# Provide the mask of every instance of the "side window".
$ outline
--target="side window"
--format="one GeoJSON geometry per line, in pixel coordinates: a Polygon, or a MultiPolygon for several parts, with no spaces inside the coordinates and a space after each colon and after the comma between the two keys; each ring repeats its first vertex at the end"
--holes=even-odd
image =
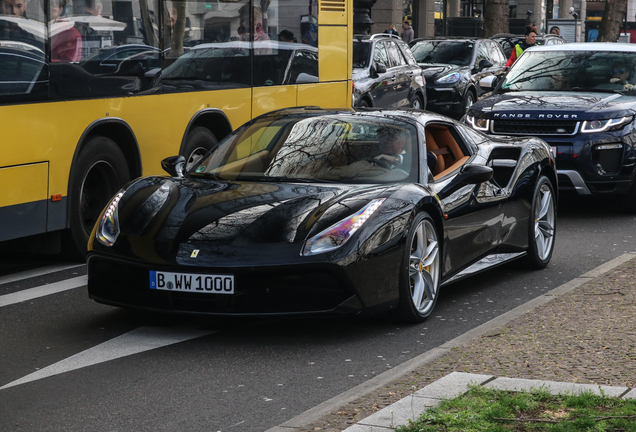
{"type": "Polygon", "coordinates": [[[480,61],[485,59],[486,60],[490,60],[490,57],[488,52],[488,48],[486,42],[488,41],[482,41],[482,42],[478,44],[476,57],[475,66],[479,65],[480,61]]]}
{"type": "Polygon", "coordinates": [[[48,96],[48,67],[46,63],[45,40],[47,32],[44,11],[40,9],[38,1],[29,3],[24,0],[5,0],[0,2],[2,8],[0,18],[0,103],[10,103],[27,101],[46,100],[48,96]]]}
{"type": "Polygon", "coordinates": [[[385,44],[388,46],[388,53],[391,65],[393,67],[401,66],[406,64],[404,57],[399,49],[395,43],[390,41],[385,44]]]}
{"type": "Polygon", "coordinates": [[[373,59],[375,63],[380,63],[384,64],[387,68],[391,67],[384,43],[382,42],[376,42],[374,49],[373,59]]]}
{"type": "Polygon", "coordinates": [[[408,64],[415,66],[417,66],[417,62],[410,48],[406,44],[402,43],[397,44],[405,58],[408,64]]]}
{"type": "Polygon", "coordinates": [[[317,51],[299,50],[294,54],[289,72],[289,76],[285,81],[286,84],[306,83],[318,82],[318,60],[317,51]]]}
{"type": "Polygon", "coordinates": [[[494,64],[498,64],[503,62],[504,60],[503,54],[500,47],[496,42],[492,41],[486,41],[488,45],[488,49],[490,56],[491,60],[494,64]]]}
{"type": "Polygon", "coordinates": [[[157,20],[158,13],[154,9],[155,3],[138,0],[124,2],[111,0],[90,0],[71,2],[64,0],[49,0],[51,21],[49,23],[50,45],[50,96],[55,100],[133,95],[149,89],[155,85],[155,77],[160,72],[162,54],[160,47],[157,20]]]}

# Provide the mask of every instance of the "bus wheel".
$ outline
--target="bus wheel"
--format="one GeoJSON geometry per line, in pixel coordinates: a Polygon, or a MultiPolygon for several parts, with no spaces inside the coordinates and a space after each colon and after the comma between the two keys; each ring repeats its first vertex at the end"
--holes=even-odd
{"type": "Polygon", "coordinates": [[[186,164],[185,169],[188,171],[199,162],[202,157],[210,150],[214,148],[218,142],[214,134],[207,128],[199,126],[194,128],[187,136],[185,145],[182,154],[186,159],[186,164]]]}
{"type": "Polygon", "coordinates": [[[69,191],[69,215],[70,227],[68,234],[70,238],[63,242],[63,248],[69,254],[76,257],[82,257],[86,255],[89,236],[103,209],[120,188],[131,180],[129,169],[125,157],[115,142],[108,138],[100,136],[91,136],[82,150],[71,173],[69,191]]]}

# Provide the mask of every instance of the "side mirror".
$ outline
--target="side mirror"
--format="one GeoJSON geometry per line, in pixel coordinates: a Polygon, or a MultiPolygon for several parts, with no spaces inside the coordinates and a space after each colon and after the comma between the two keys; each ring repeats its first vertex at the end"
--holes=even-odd
{"type": "Polygon", "coordinates": [[[458,175],[457,180],[465,184],[477,184],[485,182],[491,180],[493,177],[493,169],[489,167],[485,166],[478,165],[472,164],[467,164],[462,166],[460,170],[460,174],[458,175]]]}
{"type": "Polygon", "coordinates": [[[482,59],[479,63],[478,67],[478,71],[483,71],[481,70],[489,68],[493,66],[493,63],[490,61],[486,59],[482,59]]]}
{"type": "Polygon", "coordinates": [[[184,177],[185,162],[186,163],[185,157],[178,155],[180,156],[172,156],[164,159],[161,163],[162,168],[169,174],[173,177],[184,177]]]}
{"type": "Polygon", "coordinates": [[[494,89],[496,86],[498,77],[494,75],[490,75],[486,77],[485,77],[480,80],[478,84],[481,88],[485,90],[494,89]]]}
{"type": "Polygon", "coordinates": [[[386,73],[386,65],[385,65],[382,63],[377,63],[375,61],[371,69],[371,74],[375,77],[377,77],[377,75],[382,73],[386,73]]]}

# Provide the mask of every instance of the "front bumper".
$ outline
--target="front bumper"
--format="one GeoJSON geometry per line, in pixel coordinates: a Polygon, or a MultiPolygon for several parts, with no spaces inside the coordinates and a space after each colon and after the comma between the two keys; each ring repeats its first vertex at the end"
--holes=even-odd
{"type": "Polygon", "coordinates": [[[267,266],[249,265],[230,267],[188,266],[147,264],[93,252],[87,258],[89,297],[97,302],[116,306],[156,311],[226,316],[233,315],[250,316],[273,315],[338,315],[357,314],[364,310],[373,313],[378,309],[384,310],[397,303],[397,275],[399,268],[395,260],[375,258],[344,267],[336,263],[322,262],[302,264],[267,266]],[[204,274],[234,274],[235,294],[214,294],[150,289],[150,271],[204,274]]]}
{"type": "MultiPolygon", "coordinates": [[[[633,125],[627,125],[621,130],[598,133],[580,133],[580,124],[573,123],[569,125],[563,122],[562,128],[564,135],[533,133],[537,131],[528,131],[524,133],[514,133],[496,132],[497,126],[491,121],[490,129],[488,133],[496,135],[531,135],[540,137],[551,146],[556,157],[556,164],[560,190],[585,195],[619,195],[626,194],[634,181],[636,161],[636,130],[633,125]]],[[[540,126],[547,130],[552,128],[551,122],[545,122],[540,126]]]]}
{"type": "Polygon", "coordinates": [[[435,87],[427,85],[426,89],[427,97],[427,110],[428,110],[444,114],[455,112],[461,108],[463,103],[463,97],[460,91],[455,87],[435,87]]]}

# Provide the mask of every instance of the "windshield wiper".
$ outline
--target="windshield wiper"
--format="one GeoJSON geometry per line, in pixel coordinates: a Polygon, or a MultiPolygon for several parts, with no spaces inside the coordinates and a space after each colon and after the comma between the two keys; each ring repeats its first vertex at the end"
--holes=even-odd
{"type": "Polygon", "coordinates": [[[627,90],[609,89],[592,88],[584,87],[572,87],[572,90],[579,91],[597,92],[606,93],[617,93],[622,94],[624,93],[622,92],[627,90]]]}
{"type": "Polygon", "coordinates": [[[276,182],[299,183],[306,183],[327,182],[331,183],[334,181],[325,179],[317,178],[302,178],[294,177],[272,176],[242,176],[236,179],[238,180],[245,181],[255,181],[276,182]]]}

